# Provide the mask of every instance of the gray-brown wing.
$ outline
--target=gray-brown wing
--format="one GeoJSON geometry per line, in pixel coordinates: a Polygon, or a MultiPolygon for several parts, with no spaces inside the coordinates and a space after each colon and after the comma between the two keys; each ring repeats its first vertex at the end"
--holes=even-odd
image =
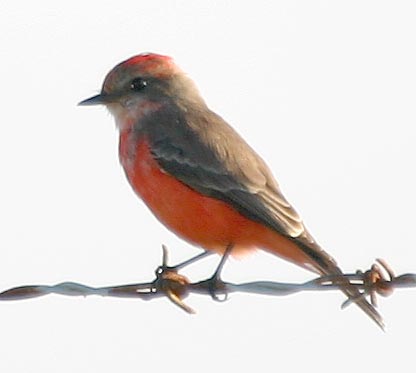
{"type": "MultiPolygon", "coordinates": [[[[333,259],[313,241],[296,212],[284,197],[266,164],[244,141],[240,136],[219,117],[207,111],[197,113],[198,118],[192,118],[192,115],[174,112],[155,115],[150,124],[154,130],[149,129],[147,133],[150,140],[152,153],[164,171],[174,176],[192,189],[209,196],[226,201],[248,218],[260,222],[291,239],[309,256],[316,265],[316,270],[325,274],[343,274],[333,259]]],[[[383,327],[383,322],[381,317],[371,304],[346,280],[342,285],[342,291],[380,326],[383,327]]]]}
{"type": "Polygon", "coordinates": [[[165,112],[159,116],[155,114],[149,124],[148,134],[153,155],[164,171],[174,176],[188,186],[204,194],[230,203],[239,212],[251,219],[257,221],[286,236],[298,243],[307,254],[317,262],[317,269],[327,272],[336,265],[332,258],[317,245],[305,228],[298,214],[285,198],[266,164],[242,138],[220,117],[211,111],[206,110],[197,113],[195,118],[191,113],[165,112]]]}

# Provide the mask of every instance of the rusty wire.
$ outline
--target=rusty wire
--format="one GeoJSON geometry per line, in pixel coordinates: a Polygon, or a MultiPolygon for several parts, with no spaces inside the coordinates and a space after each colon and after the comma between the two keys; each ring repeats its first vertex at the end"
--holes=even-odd
{"type": "MultiPolygon", "coordinates": [[[[147,300],[158,297],[165,296],[172,302],[188,313],[196,312],[183,301],[190,293],[206,294],[211,295],[214,299],[218,299],[217,294],[222,293],[226,295],[230,293],[240,292],[276,296],[288,295],[304,291],[315,291],[339,289],[341,284],[345,283],[345,278],[360,290],[363,296],[369,296],[371,303],[377,307],[377,295],[384,296],[391,295],[394,289],[416,287],[416,274],[404,274],[396,276],[390,266],[383,259],[377,259],[370,269],[364,272],[360,270],[353,274],[347,274],[332,276],[323,276],[304,283],[286,283],[267,281],[259,281],[237,284],[216,279],[214,294],[212,278],[192,283],[183,275],[179,274],[174,268],[167,266],[167,250],[163,246],[163,259],[162,264],[155,272],[156,278],[150,282],[115,286],[97,287],[91,287],[83,284],[72,282],[65,282],[54,285],[30,285],[11,288],[0,293],[0,301],[13,300],[19,300],[38,297],[50,294],[59,294],[69,296],[85,296],[94,295],[115,297],[136,298],[147,300]]],[[[353,302],[352,298],[343,303],[343,307],[353,302]]]]}

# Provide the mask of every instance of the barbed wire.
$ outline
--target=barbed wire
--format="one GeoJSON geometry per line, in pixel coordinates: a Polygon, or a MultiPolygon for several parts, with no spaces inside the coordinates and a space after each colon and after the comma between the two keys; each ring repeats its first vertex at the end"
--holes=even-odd
{"type": "MultiPolygon", "coordinates": [[[[226,300],[228,294],[237,292],[275,296],[284,296],[306,291],[338,290],[347,278],[350,283],[361,291],[363,297],[369,296],[372,304],[377,306],[377,295],[386,296],[391,295],[395,288],[411,288],[416,287],[416,274],[409,273],[396,276],[390,266],[383,259],[377,259],[370,269],[364,272],[360,270],[353,274],[347,274],[332,276],[324,276],[302,283],[285,283],[269,281],[258,281],[236,284],[212,277],[198,282],[190,282],[187,277],[178,273],[176,269],[167,265],[168,252],[164,245],[162,265],[155,271],[156,277],[152,282],[100,287],[93,287],[74,282],[65,282],[54,285],[30,285],[14,287],[0,293],[0,301],[20,300],[39,297],[49,294],[58,294],[68,296],[84,296],[95,295],[113,297],[136,298],[147,300],[159,297],[165,296],[177,306],[189,313],[195,313],[194,309],[187,305],[183,300],[191,293],[210,295],[214,300],[226,300]],[[219,298],[217,294],[223,294],[224,298],[219,298]]],[[[342,307],[354,302],[354,299],[348,299],[342,307]]]]}

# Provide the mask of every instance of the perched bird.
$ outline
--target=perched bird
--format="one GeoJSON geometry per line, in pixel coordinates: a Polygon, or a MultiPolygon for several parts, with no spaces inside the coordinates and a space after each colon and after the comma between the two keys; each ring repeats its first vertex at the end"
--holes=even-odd
{"type": "MultiPolygon", "coordinates": [[[[135,56],[115,66],[106,76],[100,94],[83,101],[79,105],[89,105],[104,104],[113,115],[120,133],[119,148],[119,158],[129,182],[136,193],[163,224],[183,239],[206,250],[224,254],[228,249],[234,255],[257,248],[267,251],[321,275],[343,275],[332,257],[317,244],[307,230],[298,214],[283,195],[279,186],[265,162],[239,135],[225,120],[209,109],[193,82],[174,62],[170,57],[150,53],[135,56]]],[[[383,324],[381,316],[346,279],[341,286],[344,293],[382,328],[383,324]]]]}

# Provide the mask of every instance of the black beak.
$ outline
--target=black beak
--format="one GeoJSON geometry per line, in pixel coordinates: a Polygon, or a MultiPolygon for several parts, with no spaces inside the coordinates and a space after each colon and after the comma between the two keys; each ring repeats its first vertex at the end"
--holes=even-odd
{"type": "Polygon", "coordinates": [[[114,101],[114,97],[111,95],[101,93],[99,94],[84,100],[78,103],[78,105],[82,106],[86,106],[97,105],[106,104],[110,102],[114,101]]]}

